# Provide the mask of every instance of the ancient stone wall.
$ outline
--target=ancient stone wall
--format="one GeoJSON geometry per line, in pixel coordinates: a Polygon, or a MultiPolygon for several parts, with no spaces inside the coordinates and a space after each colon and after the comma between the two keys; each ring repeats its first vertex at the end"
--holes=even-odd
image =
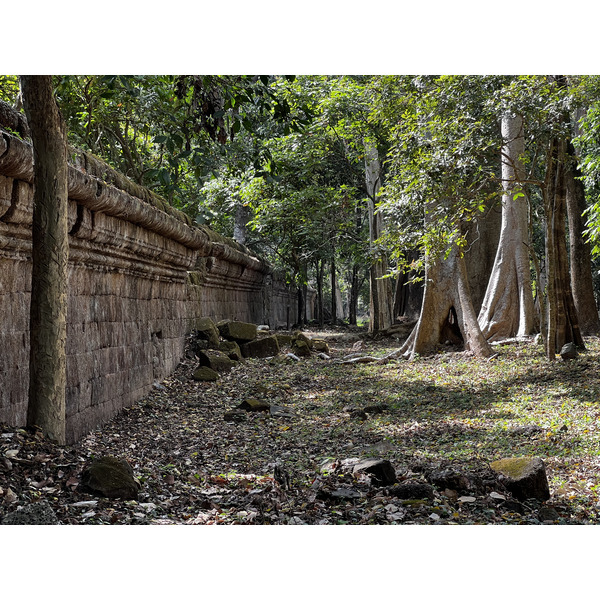
{"type": "MultiPolygon", "coordinates": [[[[171,373],[183,356],[185,337],[199,317],[209,316],[216,320],[230,318],[278,326],[296,322],[296,292],[274,277],[270,267],[234,242],[204,228],[193,227],[188,217],[177,211],[149,191],[133,184],[89,154],[76,152],[69,173],[69,290],[67,324],[67,436],[69,444],[148,393],[153,383],[171,373]]],[[[0,128],[0,385],[0,422],[16,425],[25,425],[28,390],[29,334],[29,309],[31,285],[31,227],[33,188],[32,150],[30,145],[0,128]]]]}

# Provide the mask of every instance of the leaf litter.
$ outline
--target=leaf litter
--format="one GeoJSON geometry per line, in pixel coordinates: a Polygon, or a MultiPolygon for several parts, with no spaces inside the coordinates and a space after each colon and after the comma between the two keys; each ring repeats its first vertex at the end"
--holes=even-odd
{"type": "Polygon", "coordinates": [[[356,330],[307,331],[328,341],[328,359],[318,355],[297,360],[283,353],[271,359],[248,359],[214,383],[196,382],[190,378],[197,361],[185,358],[170,378],[156,384],[148,396],[72,446],[58,447],[35,429],[0,426],[0,520],[18,507],[44,501],[51,506],[62,524],[495,524],[596,524],[600,514],[600,431],[598,427],[600,379],[597,369],[600,347],[597,338],[586,339],[587,349],[576,361],[547,363],[540,347],[528,341],[496,346],[499,356],[493,361],[478,361],[465,352],[446,348],[434,355],[407,362],[347,361],[358,349],[368,357],[384,357],[399,347],[396,340],[369,337],[356,330]],[[547,501],[517,501],[494,478],[488,464],[496,459],[518,455],[539,456],[545,463],[552,497],[547,501]],[[95,458],[107,455],[127,459],[142,487],[137,500],[94,497],[80,489],[81,471],[95,458]],[[371,457],[391,462],[398,482],[380,486],[368,472],[352,472],[352,464],[371,457]],[[459,473],[457,489],[445,488],[431,474],[446,469],[459,473]],[[239,409],[241,403],[258,400],[268,404],[271,410],[253,412],[239,409]],[[240,418],[226,420],[225,415],[237,410],[240,418]]]}

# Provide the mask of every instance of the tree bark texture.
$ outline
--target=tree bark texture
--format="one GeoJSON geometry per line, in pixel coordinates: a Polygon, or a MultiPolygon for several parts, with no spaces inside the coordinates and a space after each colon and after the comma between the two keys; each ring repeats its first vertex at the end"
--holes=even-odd
{"type": "Polygon", "coordinates": [[[566,245],[566,201],[567,189],[565,169],[566,153],[566,144],[564,140],[552,139],[548,154],[545,189],[546,244],[547,284],[547,316],[548,329],[546,337],[546,345],[547,357],[552,360],[565,343],[572,342],[583,349],[584,344],[580,329],[570,284],[568,259],[566,245]]]}
{"type": "Polygon", "coordinates": [[[502,134],[504,142],[502,157],[502,174],[504,193],[502,199],[502,221],[499,241],[493,268],[478,319],[483,335],[490,341],[504,338],[532,334],[536,328],[535,315],[530,272],[529,250],[528,207],[526,199],[522,196],[515,197],[519,180],[523,180],[523,169],[520,158],[524,151],[522,120],[519,116],[507,117],[502,119],[502,134]]]}
{"type": "Polygon", "coordinates": [[[584,238],[585,223],[583,214],[587,207],[586,202],[584,185],[580,178],[582,174],[577,166],[575,150],[570,140],[566,147],[567,153],[565,168],[566,190],[566,202],[569,228],[570,278],[574,302],[582,335],[600,335],[600,322],[593,284],[591,254],[589,245],[584,238]]]}
{"type": "Polygon", "coordinates": [[[32,284],[30,318],[30,381],[28,415],[28,424],[39,426],[47,436],[60,444],[65,444],[66,338],[68,230],[67,216],[68,178],[66,129],[53,95],[52,76],[22,76],[21,83],[24,105],[32,137],[34,154],[34,178],[35,186],[32,231],[32,284]]]}
{"type": "Polygon", "coordinates": [[[369,332],[375,332],[385,330],[392,325],[392,293],[390,280],[384,277],[387,273],[387,260],[385,256],[376,252],[375,242],[381,235],[383,228],[383,222],[381,214],[375,211],[375,203],[377,194],[381,185],[381,167],[379,162],[377,148],[373,146],[365,145],[365,168],[367,193],[369,197],[369,233],[371,258],[370,277],[370,315],[369,332]]]}

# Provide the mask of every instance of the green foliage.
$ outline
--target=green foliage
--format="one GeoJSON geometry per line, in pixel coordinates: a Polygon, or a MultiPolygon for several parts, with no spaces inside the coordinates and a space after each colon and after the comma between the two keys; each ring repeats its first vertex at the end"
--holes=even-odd
{"type": "Polygon", "coordinates": [[[1,100],[10,104],[13,105],[15,102],[19,93],[19,86],[18,77],[14,76],[0,75],[0,100],[1,100]]]}

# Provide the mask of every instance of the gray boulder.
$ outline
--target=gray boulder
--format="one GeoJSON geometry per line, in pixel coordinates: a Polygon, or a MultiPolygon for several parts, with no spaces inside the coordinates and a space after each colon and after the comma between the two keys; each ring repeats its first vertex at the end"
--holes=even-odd
{"type": "Polygon", "coordinates": [[[549,488],[544,463],[540,458],[524,457],[516,457],[514,458],[507,458],[498,460],[490,464],[491,469],[498,474],[498,478],[513,495],[517,500],[525,500],[529,498],[538,499],[544,501],[548,500],[550,496],[549,488]]]}

